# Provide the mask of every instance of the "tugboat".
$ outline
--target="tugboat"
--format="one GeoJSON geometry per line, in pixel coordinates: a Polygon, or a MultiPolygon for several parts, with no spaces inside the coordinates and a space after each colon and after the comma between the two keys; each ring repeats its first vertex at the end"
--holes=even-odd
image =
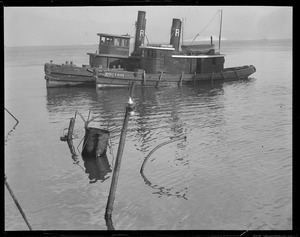
{"type": "MultiPolygon", "coordinates": [[[[87,53],[89,56],[89,65],[77,66],[67,60],[65,64],[55,64],[51,61],[44,65],[46,83],[46,87],[75,86],[96,86],[97,88],[114,87],[128,87],[133,81],[138,86],[156,86],[156,87],[188,84],[195,84],[199,82],[205,82],[224,81],[246,79],[257,70],[251,65],[228,68],[224,68],[225,55],[216,50],[211,38],[211,44],[185,45],[181,45],[181,52],[180,50],[181,24],[181,19],[173,19],[171,31],[170,44],[152,44],[144,45],[146,26],[146,12],[139,10],[136,25],[136,30],[134,46],[134,51],[130,54],[130,37],[128,34],[124,35],[117,35],[102,33],[98,33],[99,41],[98,52],[94,53],[87,53]]],[[[219,36],[219,51],[221,37],[219,36]]],[[[220,34],[221,36],[221,23],[220,25],[220,34]]]]}
{"type": "Polygon", "coordinates": [[[94,53],[87,53],[89,56],[89,65],[76,66],[72,61],[70,62],[66,61],[65,64],[55,64],[51,61],[45,64],[44,67],[46,83],[47,88],[53,87],[76,86],[95,86],[95,80],[93,74],[93,67],[102,68],[115,68],[120,60],[128,57],[129,53],[129,47],[130,35],[112,35],[101,33],[96,35],[98,35],[100,39],[98,50],[98,52],[94,53]]]}
{"type": "MultiPolygon", "coordinates": [[[[173,19],[171,31],[170,44],[166,45],[150,45],[144,46],[146,13],[139,10],[138,15],[134,51],[129,57],[124,60],[118,60],[118,68],[107,63],[107,67],[94,67],[93,70],[97,88],[110,87],[128,87],[133,81],[138,86],[157,86],[155,87],[189,84],[195,84],[199,82],[204,82],[225,81],[246,79],[257,70],[251,65],[227,68],[224,69],[225,55],[216,50],[212,42],[212,36],[210,45],[181,45],[182,51],[179,51],[181,32],[181,19],[173,19]]],[[[219,50],[221,37],[219,36],[219,50]]],[[[221,23],[220,25],[220,34],[221,36],[221,23]]],[[[109,59],[109,55],[107,55],[107,60],[109,59]]]]}

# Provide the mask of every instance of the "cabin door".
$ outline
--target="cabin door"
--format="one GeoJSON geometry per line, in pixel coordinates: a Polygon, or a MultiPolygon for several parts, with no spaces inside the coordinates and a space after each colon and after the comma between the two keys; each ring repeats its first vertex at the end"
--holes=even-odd
{"type": "Polygon", "coordinates": [[[200,58],[198,58],[196,64],[196,73],[201,73],[202,72],[201,68],[202,70],[202,59],[200,58]]]}

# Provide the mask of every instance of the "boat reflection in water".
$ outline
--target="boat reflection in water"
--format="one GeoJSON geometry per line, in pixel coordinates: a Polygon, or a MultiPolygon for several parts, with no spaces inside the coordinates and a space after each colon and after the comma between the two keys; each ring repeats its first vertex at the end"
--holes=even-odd
{"type": "Polygon", "coordinates": [[[110,165],[106,154],[105,153],[100,156],[97,157],[93,156],[82,156],[82,158],[84,162],[84,169],[80,164],[80,160],[79,162],[78,156],[74,147],[73,142],[72,140],[67,140],[67,143],[71,153],[71,157],[74,162],[73,163],[77,165],[87,173],[90,181],[89,183],[94,183],[100,180],[103,182],[111,176],[107,175],[112,172],[111,166],[110,165]]]}
{"type": "Polygon", "coordinates": [[[90,181],[89,183],[94,183],[98,181],[99,179],[102,183],[103,182],[111,176],[108,176],[108,174],[112,172],[111,166],[110,165],[106,154],[103,155],[98,157],[92,157],[82,156],[84,162],[85,172],[86,173],[88,174],[88,177],[90,181]]]}
{"type": "Polygon", "coordinates": [[[68,139],[66,140],[71,153],[71,157],[74,162],[74,164],[78,164],[79,163],[78,156],[76,152],[74,147],[73,142],[73,141],[68,139]]]}

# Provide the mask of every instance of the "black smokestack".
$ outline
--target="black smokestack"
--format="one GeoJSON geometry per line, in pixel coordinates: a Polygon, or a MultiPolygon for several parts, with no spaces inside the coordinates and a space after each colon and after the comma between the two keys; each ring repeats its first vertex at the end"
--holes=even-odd
{"type": "Polygon", "coordinates": [[[171,33],[170,44],[173,45],[173,46],[178,53],[179,50],[180,39],[181,33],[181,23],[180,19],[173,19],[172,24],[171,33]]]}
{"type": "Polygon", "coordinates": [[[136,32],[135,39],[134,52],[131,54],[135,56],[140,56],[141,54],[141,50],[139,47],[144,44],[145,35],[146,21],[145,17],[146,13],[147,12],[142,11],[138,11],[138,15],[136,25],[136,32]]]}

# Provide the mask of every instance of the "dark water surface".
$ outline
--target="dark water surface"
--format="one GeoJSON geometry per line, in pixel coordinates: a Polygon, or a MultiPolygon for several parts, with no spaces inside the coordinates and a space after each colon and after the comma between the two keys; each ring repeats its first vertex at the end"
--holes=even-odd
{"type": "MultiPolygon", "coordinates": [[[[232,229],[270,230],[271,229],[292,229],[292,41],[266,41],[222,42],[222,52],[226,54],[225,67],[248,65],[253,64],[258,71],[248,80],[214,85],[187,86],[180,88],[135,88],[133,99],[136,104],[135,114],[130,118],[113,213],[113,222],[115,229],[137,230],[232,229]],[[177,136],[187,136],[186,140],[174,142],[160,148],[148,160],[144,172],[151,184],[146,184],[139,171],[144,159],[154,147],[177,136]]],[[[46,89],[43,68],[43,64],[51,59],[60,64],[67,60],[79,65],[88,63],[88,52],[95,52],[97,45],[85,46],[61,46],[5,48],[5,106],[20,122],[13,131],[14,121],[5,111],[5,171],[9,183],[34,230],[107,230],[104,215],[112,174],[108,167],[114,165],[128,93],[126,89],[97,90],[93,88],[58,88],[46,89]],[[63,128],[67,127],[76,110],[87,118],[90,108],[92,117],[100,115],[91,125],[105,129],[108,125],[111,132],[111,148],[107,153],[107,160],[83,159],[80,154],[84,132],[83,123],[80,117],[76,118],[73,144],[78,157],[75,163],[67,143],[59,140],[63,128]]],[[[9,193],[5,189],[5,230],[28,230],[9,193]]]]}

